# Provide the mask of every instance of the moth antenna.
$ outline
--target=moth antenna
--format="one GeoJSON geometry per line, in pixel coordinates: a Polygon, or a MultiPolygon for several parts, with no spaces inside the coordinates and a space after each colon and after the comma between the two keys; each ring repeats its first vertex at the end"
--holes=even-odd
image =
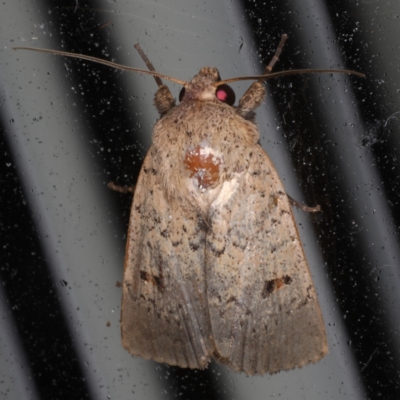
{"type": "Polygon", "coordinates": [[[327,69],[311,69],[293,70],[283,71],[272,73],[271,72],[277,61],[279,61],[279,57],[288,38],[288,34],[283,34],[279,44],[272,59],[268,65],[265,69],[262,75],[240,77],[232,78],[216,82],[213,86],[217,87],[221,85],[230,83],[238,81],[249,80],[257,80],[261,82],[268,79],[276,78],[284,76],[300,74],[323,73],[335,73],[348,74],[355,75],[360,77],[365,78],[365,74],[361,73],[357,71],[349,70],[327,69]]]}
{"type": "Polygon", "coordinates": [[[365,74],[353,70],[329,69],[301,69],[299,70],[290,70],[273,73],[268,74],[251,76],[247,76],[232,78],[220,81],[214,83],[215,88],[216,87],[226,84],[238,81],[251,80],[261,80],[259,81],[276,78],[284,76],[304,74],[321,73],[335,73],[348,74],[355,75],[360,77],[365,78],[365,74]]]}
{"type": "MultiPolygon", "coordinates": [[[[27,50],[45,53],[67,57],[85,60],[93,62],[124,71],[135,72],[150,75],[154,77],[162,78],[176,83],[182,86],[188,85],[186,81],[180,80],[154,71],[154,67],[152,70],[145,70],[131,67],[119,64],[113,62],[98,58],[81,54],[47,49],[27,47],[13,47],[14,50],[27,50]]],[[[156,78],[157,85],[158,82],[156,78]]]]}
{"type": "MultiPolygon", "coordinates": [[[[134,46],[150,71],[156,71],[154,67],[146,55],[141,48],[139,44],[140,43],[138,43],[134,45],[134,46]]],[[[154,76],[154,78],[158,86],[161,87],[163,84],[161,78],[157,76],[154,76]]]]}
{"type": "Polygon", "coordinates": [[[287,34],[283,34],[279,44],[277,48],[273,57],[268,65],[265,69],[262,75],[269,75],[272,71],[272,70],[275,65],[278,60],[279,62],[279,57],[282,51],[286,41],[288,39],[288,35],[287,34]]]}

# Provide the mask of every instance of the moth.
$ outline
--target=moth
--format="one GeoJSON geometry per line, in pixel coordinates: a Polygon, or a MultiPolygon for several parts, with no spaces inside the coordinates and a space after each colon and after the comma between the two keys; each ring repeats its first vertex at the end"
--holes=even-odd
{"type": "MultiPolygon", "coordinates": [[[[328,348],[324,324],[313,283],[292,213],[290,200],[271,161],[259,144],[259,132],[254,120],[254,111],[261,103],[265,95],[264,80],[276,76],[307,72],[327,72],[323,70],[286,71],[276,74],[271,73],[286,39],[286,34],[263,75],[222,80],[216,68],[204,67],[189,83],[157,73],[140,48],[136,46],[149,70],[130,68],[88,56],[42,49],[36,50],[98,62],[117,68],[153,75],[158,85],[154,103],[160,115],[153,131],[152,145],[145,158],[135,190],[130,218],[124,271],[121,320],[122,344],[132,355],[185,368],[204,368],[214,359],[234,370],[252,374],[274,373],[316,362],[327,354],[328,348]],[[227,83],[250,78],[254,81],[235,107],[234,93],[227,83]],[[168,88],[162,83],[161,77],[183,85],[178,106],[168,88]]],[[[328,70],[334,72],[361,74],[345,70],[328,70]]]]}

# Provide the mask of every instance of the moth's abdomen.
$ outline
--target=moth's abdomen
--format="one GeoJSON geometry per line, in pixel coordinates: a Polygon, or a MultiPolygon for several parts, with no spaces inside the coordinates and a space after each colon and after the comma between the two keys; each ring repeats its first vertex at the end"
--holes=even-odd
{"type": "Polygon", "coordinates": [[[223,161],[221,156],[208,147],[197,146],[193,149],[186,152],[184,163],[185,169],[189,172],[189,176],[193,181],[194,185],[202,192],[217,185],[220,181],[220,169],[223,161]]]}

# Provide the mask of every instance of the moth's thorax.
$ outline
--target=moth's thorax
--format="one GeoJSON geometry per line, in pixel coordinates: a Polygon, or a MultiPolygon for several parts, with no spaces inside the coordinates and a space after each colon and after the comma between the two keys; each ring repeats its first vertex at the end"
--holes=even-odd
{"type": "Polygon", "coordinates": [[[183,161],[184,169],[184,181],[191,198],[196,205],[206,213],[211,205],[216,202],[223,204],[233,195],[238,185],[239,179],[242,171],[228,171],[226,167],[225,158],[223,153],[217,149],[210,147],[206,140],[197,146],[188,150],[183,161]]]}
{"type": "Polygon", "coordinates": [[[204,144],[203,147],[201,144],[188,150],[183,161],[184,167],[189,172],[189,177],[198,188],[199,191],[203,192],[216,185],[219,183],[223,167],[223,157],[221,153],[204,144]]]}
{"type": "Polygon", "coordinates": [[[258,142],[259,134],[256,125],[238,115],[235,108],[226,104],[207,101],[192,100],[183,102],[166,114],[155,126],[153,138],[153,145],[156,151],[163,184],[169,196],[184,199],[189,199],[196,206],[206,212],[208,207],[215,201],[222,201],[227,200],[234,190],[242,172],[246,170],[249,160],[249,155],[258,142]]]}

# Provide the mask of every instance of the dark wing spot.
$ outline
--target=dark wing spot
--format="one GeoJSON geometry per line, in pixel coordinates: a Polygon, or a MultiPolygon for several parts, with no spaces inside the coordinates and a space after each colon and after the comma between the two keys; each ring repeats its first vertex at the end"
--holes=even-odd
{"type": "Polygon", "coordinates": [[[165,287],[164,288],[163,277],[162,275],[160,276],[153,275],[146,271],[141,270],[140,273],[140,279],[150,283],[157,287],[159,289],[157,290],[163,291],[165,287]]]}
{"type": "Polygon", "coordinates": [[[153,168],[143,168],[143,172],[146,174],[151,173],[153,175],[157,175],[157,170],[153,168]]]}
{"type": "Polygon", "coordinates": [[[197,251],[199,249],[200,245],[198,242],[189,242],[189,246],[192,251],[197,251]]]}
{"type": "Polygon", "coordinates": [[[263,290],[262,291],[262,296],[264,299],[271,295],[274,292],[282,288],[286,285],[288,285],[292,282],[292,278],[288,275],[284,275],[284,276],[280,278],[276,278],[271,280],[265,281],[263,290]]]}
{"type": "Polygon", "coordinates": [[[165,237],[163,238],[168,238],[169,236],[169,231],[167,229],[163,229],[165,230],[161,231],[161,236],[165,237]]]}
{"type": "Polygon", "coordinates": [[[224,255],[225,250],[225,246],[224,246],[220,248],[214,247],[216,246],[211,245],[210,248],[212,252],[216,257],[220,257],[223,253],[224,255]]]}

